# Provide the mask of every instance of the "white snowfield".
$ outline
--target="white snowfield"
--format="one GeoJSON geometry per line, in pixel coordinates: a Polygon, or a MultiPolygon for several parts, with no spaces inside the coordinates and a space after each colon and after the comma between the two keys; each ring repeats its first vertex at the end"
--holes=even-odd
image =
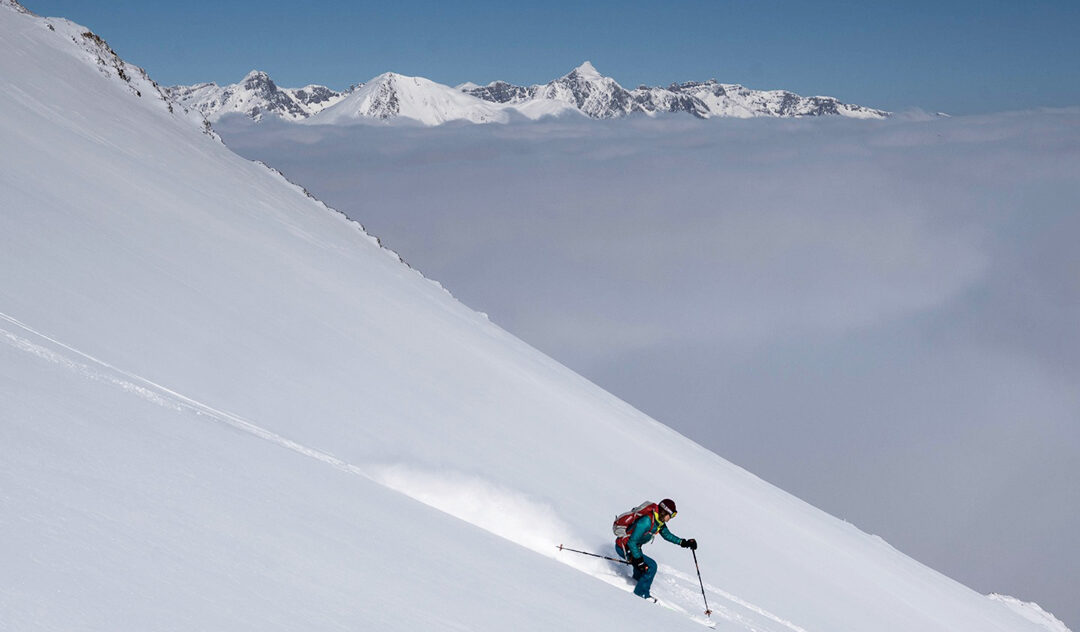
{"type": "Polygon", "coordinates": [[[633,597],[622,566],[555,550],[558,543],[609,554],[612,516],[646,499],[672,496],[680,506],[672,531],[700,541],[699,559],[716,629],[769,632],[1062,632],[1025,606],[989,599],[921,565],[879,540],[776,489],[635,410],[500,329],[407,266],[359,227],[261,165],[243,160],[154,93],[133,86],[130,72],[100,62],[79,26],[26,14],[11,0],[0,0],[0,520],[0,630],[33,630],[694,630],[706,619],[690,553],[661,541],[646,549],[662,565],[654,591],[669,609],[633,597]]]}

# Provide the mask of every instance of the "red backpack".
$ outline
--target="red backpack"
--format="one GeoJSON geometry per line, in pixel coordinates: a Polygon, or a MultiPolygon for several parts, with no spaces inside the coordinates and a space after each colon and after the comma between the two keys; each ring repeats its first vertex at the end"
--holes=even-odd
{"type": "Polygon", "coordinates": [[[647,501],[635,508],[618,515],[615,519],[613,525],[613,532],[616,537],[616,544],[621,547],[625,548],[630,535],[629,529],[637,520],[643,516],[649,516],[658,511],[658,503],[647,501]]]}

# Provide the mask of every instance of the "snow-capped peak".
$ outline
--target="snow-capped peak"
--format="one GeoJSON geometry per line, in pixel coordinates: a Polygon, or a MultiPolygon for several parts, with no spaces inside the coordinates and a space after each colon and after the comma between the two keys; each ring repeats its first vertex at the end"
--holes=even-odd
{"type": "Polygon", "coordinates": [[[596,69],[590,61],[585,61],[571,72],[571,74],[575,74],[584,79],[589,80],[596,80],[604,78],[596,69]]]}
{"type": "Polygon", "coordinates": [[[374,78],[350,94],[340,102],[313,117],[310,122],[314,124],[335,124],[360,121],[367,119],[385,120],[402,118],[417,121],[425,125],[436,125],[455,120],[465,120],[476,123],[505,122],[509,119],[503,108],[451,87],[420,77],[411,77],[388,71],[374,78]]]}
{"type": "Polygon", "coordinates": [[[298,89],[280,88],[265,71],[252,70],[239,83],[221,86],[211,82],[189,86],[175,86],[165,89],[171,100],[201,112],[209,121],[216,121],[226,114],[239,113],[258,121],[268,113],[289,120],[302,120],[343,99],[346,93],[338,92],[321,85],[310,85],[298,89]]]}
{"type": "Polygon", "coordinates": [[[259,82],[257,83],[268,82],[273,83],[268,74],[263,71],[254,69],[246,75],[242,81],[244,83],[259,82]]]}
{"type": "Polygon", "coordinates": [[[535,94],[539,98],[559,101],[573,105],[585,114],[593,118],[617,118],[642,109],[630,97],[630,93],[613,79],[600,74],[590,62],[586,61],[566,75],[543,86],[539,86],[535,94]]]}

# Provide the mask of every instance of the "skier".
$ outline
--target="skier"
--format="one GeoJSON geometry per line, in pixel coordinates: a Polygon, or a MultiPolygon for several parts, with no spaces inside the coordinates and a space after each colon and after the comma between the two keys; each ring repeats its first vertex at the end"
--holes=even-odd
{"type": "Polygon", "coordinates": [[[633,566],[633,579],[637,581],[633,594],[651,600],[650,589],[658,567],[655,560],[643,554],[641,547],[652,540],[658,532],[665,540],[696,551],[697,544],[695,539],[682,539],[671,533],[665,524],[676,515],[676,505],[672,499],[664,499],[659,504],[646,503],[618,517],[615,522],[616,542],[616,552],[633,566]]]}

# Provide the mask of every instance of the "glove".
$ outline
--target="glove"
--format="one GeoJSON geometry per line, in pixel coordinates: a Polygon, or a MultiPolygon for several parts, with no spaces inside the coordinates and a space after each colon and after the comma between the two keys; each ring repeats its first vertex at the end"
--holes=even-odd
{"type": "Polygon", "coordinates": [[[696,552],[697,547],[697,543],[695,539],[683,539],[679,545],[684,548],[688,548],[696,552]]]}
{"type": "Polygon", "coordinates": [[[649,567],[645,562],[643,558],[632,558],[630,562],[634,569],[638,571],[643,574],[647,572],[649,567]]]}

